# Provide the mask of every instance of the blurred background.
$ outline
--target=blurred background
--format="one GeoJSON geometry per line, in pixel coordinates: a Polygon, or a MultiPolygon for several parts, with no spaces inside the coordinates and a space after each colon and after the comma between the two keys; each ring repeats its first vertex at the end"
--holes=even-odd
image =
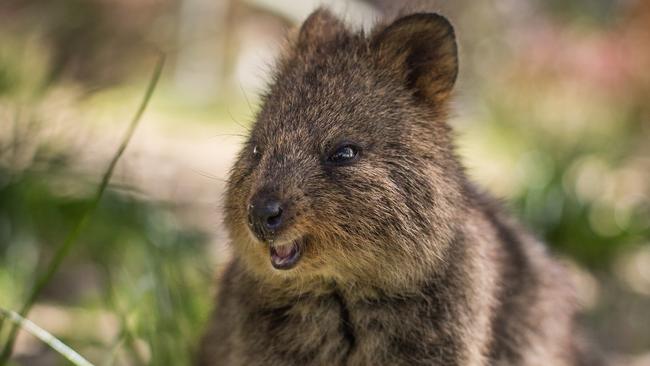
{"type": "MultiPolygon", "coordinates": [[[[302,21],[317,4],[328,4],[355,28],[367,28],[378,15],[370,3],[359,1],[199,0],[1,0],[0,5],[0,308],[20,310],[32,287],[89,204],[143,94],[160,50],[168,56],[163,76],[143,118],[97,210],[28,316],[97,365],[188,365],[210,309],[215,277],[229,256],[221,221],[221,196],[229,166],[259,106],[259,97],[288,29],[302,21]]],[[[650,2],[643,0],[503,0],[496,2],[457,1],[439,2],[438,8],[455,23],[461,49],[461,72],[452,124],[458,133],[459,148],[472,178],[498,196],[569,263],[579,288],[583,322],[602,349],[639,355],[650,352],[650,2]]],[[[19,333],[11,365],[66,365],[65,360],[28,334],[19,333]]],[[[8,324],[0,332],[0,348],[7,341],[8,324]]]]}

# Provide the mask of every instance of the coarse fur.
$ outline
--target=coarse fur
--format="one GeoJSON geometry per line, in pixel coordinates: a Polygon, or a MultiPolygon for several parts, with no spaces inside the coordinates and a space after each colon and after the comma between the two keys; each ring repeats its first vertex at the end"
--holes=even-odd
{"type": "Polygon", "coordinates": [[[225,198],[225,223],[230,235],[234,257],[220,282],[216,308],[200,348],[199,365],[585,365],[574,327],[574,298],[564,270],[547,252],[543,246],[468,181],[454,152],[451,131],[445,120],[459,63],[452,25],[441,15],[422,13],[405,15],[392,22],[379,23],[369,34],[351,31],[328,10],[319,9],[307,19],[286,50],[248,139],[231,171],[225,198]],[[275,270],[269,258],[269,243],[257,239],[247,223],[252,196],[271,192],[282,199],[286,224],[274,239],[275,244],[300,241],[301,258],[293,269],[275,270]],[[338,167],[327,163],[328,152],[345,141],[360,146],[356,162],[338,167]]]}

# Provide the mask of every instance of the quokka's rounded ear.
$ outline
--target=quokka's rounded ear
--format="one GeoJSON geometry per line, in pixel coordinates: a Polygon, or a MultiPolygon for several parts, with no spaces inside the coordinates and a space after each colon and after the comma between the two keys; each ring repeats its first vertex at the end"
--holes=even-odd
{"type": "Polygon", "coordinates": [[[458,54],[454,30],[450,22],[443,16],[431,13],[420,13],[406,16],[397,20],[375,35],[372,41],[372,46],[377,54],[379,62],[382,66],[397,71],[408,87],[413,89],[417,96],[434,103],[439,103],[445,101],[451,93],[458,73],[458,54]]]}
{"type": "Polygon", "coordinates": [[[340,34],[345,33],[346,29],[344,23],[328,10],[323,8],[320,8],[316,10],[305,20],[300,29],[298,37],[298,44],[301,46],[311,46],[327,42],[335,39],[340,34]]]}

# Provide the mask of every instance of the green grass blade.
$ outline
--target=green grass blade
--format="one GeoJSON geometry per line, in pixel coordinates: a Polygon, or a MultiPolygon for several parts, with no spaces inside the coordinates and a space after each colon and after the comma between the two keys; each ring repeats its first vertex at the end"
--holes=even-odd
{"type": "Polygon", "coordinates": [[[40,340],[49,346],[76,366],[94,366],[91,363],[72,349],[48,332],[35,324],[29,320],[24,318],[14,311],[7,310],[0,308],[0,315],[7,319],[17,327],[21,328],[40,340]]]}
{"type": "MultiPolygon", "coordinates": [[[[84,211],[80,219],[61,245],[57,250],[52,260],[49,264],[46,270],[37,280],[21,310],[19,313],[22,317],[26,316],[44,288],[49,282],[60,266],[63,261],[77,241],[79,237],[98,205],[106,189],[111,178],[116,165],[129,143],[155,89],[161,74],[165,58],[161,53],[147,88],[143,99],[139,107],[130,123],[118,149],[114,155],[108,167],[103,175],[101,182],[92,200],[84,211]]],[[[16,334],[17,336],[18,327],[14,325],[0,356],[0,365],[5,365],[9,359],[13,350],[16,334]]]]}

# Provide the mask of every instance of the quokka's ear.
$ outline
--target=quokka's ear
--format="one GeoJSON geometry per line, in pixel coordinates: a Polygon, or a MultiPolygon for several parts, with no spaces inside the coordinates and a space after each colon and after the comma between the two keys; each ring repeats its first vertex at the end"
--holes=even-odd
{"type": "Polygon", "coordinates": [[[408,87],[414,90],[417,96],[429,102],[436,103],[444,102],[451,94],[458,72],[458,54],[454,31],[453,27],[447,19],[441,15],[430,13],[420,13],[406,16],[397,20],[375,35],[372,41],[372,45],[377,53],[379,61],[382,66],[396,71],[403,79],[408,87]]]}
{"type": "Polygon", "coordinates": [[[345,33],[346,29],[344,23],[328,10],[323,8],[319,8],[312,13],[303,23],[299,32],[298,39],[298,45],[305,47],[315,46],[335,39],[341,34],[345,33]]]}

